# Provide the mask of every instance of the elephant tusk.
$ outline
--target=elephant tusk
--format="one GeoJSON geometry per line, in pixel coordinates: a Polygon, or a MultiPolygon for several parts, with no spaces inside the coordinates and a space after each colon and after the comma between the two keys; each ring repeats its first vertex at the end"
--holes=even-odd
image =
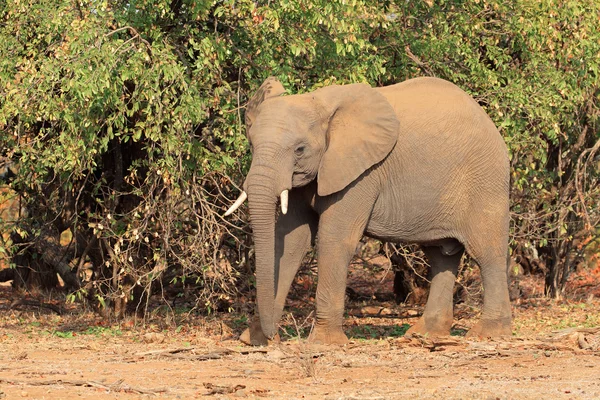
{"type": "Polygon", "coordinates": [[[281,211],[284,215],[287,213],[288,209],[288,195],[289,191],[287,190],[283,190],[280,196],[281,200],[281,211]]]}
{"type": "Polygon", "coordinates": [[[241,204],[248,198],[247,194],[244,190],[242,192],[238,198],[230,208],[225,212],[224,217],[228,216],[238,209],[241,204]]]}

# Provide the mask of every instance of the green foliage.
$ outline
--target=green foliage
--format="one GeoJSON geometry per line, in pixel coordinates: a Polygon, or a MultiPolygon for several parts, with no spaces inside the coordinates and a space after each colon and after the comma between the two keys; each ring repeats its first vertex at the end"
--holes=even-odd
{"type": "Polygon", "coordinates": [[[361,339],[365,340],[374,339],[379,339],[387,337],[403,337],[411,326],[408,324],[396,325],[392,325],[388,326],[357,325],[352,327],[348,332],[348,336],[354,339],[361,339]]]}
{"type": "Polygon", "coordinates": [[[97,337],[104,336],[120,336],[123,334],[119,327],[115,326],[108,327],[98,326],[89,326],[86,330],[81,332],[81,334],[86,335],[93,335],[97,337]]]}
{"type": "MultiPolygon", "coordinates": [[[[193,287],[203,310],[230,309],[237,290],[251,289],[247,232],[243,213],[226,222],[219,216],[236,193],[250,162],[242,119],[245,102],[266,77],[276,75],[292,94],[336,83],[366,82],[376,85],[390,84],[421,75],[437,76],[455,82],[479,101],[500,129],[509,146],[513,170],[514,242],[536,247],[550,266],[573,268],[580,243],[599,219],[597,143],[599,139],[600,61],[599,4],[594,0],[560,2],[556,0],[398,1],[286,1],[98,0],[7,0],[0,4],[0,159],[18,165],[18,175],[10,184],[27,211],[18,221],[0,220],[4,231],[13,233],[0,249],[14,258],[26,255],[32,244],[47,248],[46,238],[70,229],[73,239],[64,256],[83,282],[78,292],[95,304],[129,302],[138,310],[147,306],[143,293],[174,285],[178,294],[193,287]]],[[[553,277],[556,286],[564,277],[553,277]]]]}
{"type": "Polygon", "coordinates": [[[72,331],[53,331],[52,334],[53,335],[59,338],[66,339],[70,339],[77,335],[72,331]]]}

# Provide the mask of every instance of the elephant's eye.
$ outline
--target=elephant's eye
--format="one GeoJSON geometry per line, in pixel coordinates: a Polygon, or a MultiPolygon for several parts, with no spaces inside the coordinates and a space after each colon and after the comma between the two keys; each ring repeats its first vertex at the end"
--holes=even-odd
{"type": "Polygon", "coordinates": [[[303,145],[296,147],[295,153],[298,157],[299,156],[303,155],[305,150],[305,146],[301,146],[303,145]]]}

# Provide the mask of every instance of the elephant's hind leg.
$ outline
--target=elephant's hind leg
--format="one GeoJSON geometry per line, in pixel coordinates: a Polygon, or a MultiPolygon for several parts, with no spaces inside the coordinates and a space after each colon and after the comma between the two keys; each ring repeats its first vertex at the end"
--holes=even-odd
{"type": "Polygon", "coordinates": [[[479,265],[482,277],[484,292],[484,300],[482,316],[479,322],[468,332],[467,336],[484,338],[506,336],[512,335],[511,324],[511,309],[508,289],[507,260],[505,255],[492,257],[492,256],[475,258],[479,265]]]}
{"type": "Polygon", "coordinates": [[[416,333],[431,336],[446,336],[450,334],[450,330],[453,322],[453,291],[458,269],[464,250],[462,249],[450,255],[446,255],[443,247],[434,246],[436,247],[423,247],[423,250],[428,260],[431,267],[431,274],[432,278],[427,303],[422,317],[409,329],[408,333],[416,333]]]}
{"type": "MultiPolygon", "coordinates": [[[[473,221],[477,221],[467,239],[467,251],[475,260],[480,268],[483,286],[483,307],[480,321],[469,331],[467,336],[477,336],[483,338],[505,336],[511,335],[511,308],[508,287],[508,266],[507,262],[508,248],[508,212],[501,213],[499,208],[494,208],[490,205],[489,209],[484,209],[480,216],[474,215],[473,221]]],[[[508,205],[504,205],[502,209],[508,209],[508,205]]]]}

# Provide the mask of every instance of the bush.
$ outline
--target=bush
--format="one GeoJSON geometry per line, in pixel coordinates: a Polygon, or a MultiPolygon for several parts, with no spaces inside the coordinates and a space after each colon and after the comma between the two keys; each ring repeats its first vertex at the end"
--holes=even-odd
{"type": "MultiPolygon", "coordinates": [[[[305,92],[324,85],[365,81],[375,85],[389,84],[420,75],[438,76],[454,82],[474,96],[496,123],[509,145],[513,170],[513,246],[522,260],[539,257],[538,266],[546,273],[549,293],[559,296],[568,275],[598,231],[598,152],[600,133],[598,122],[600,34],[597,29],[598,4],[592,0],[576,2],[486,1],[395,2],[349,1],[285,2],[160,0],[81,0],[8,0],[0,6],[0,100],[1,158],[14,174],[8,183],[26,211],[16,220],[0,219],[5,236],[0,252],[8,254],[16,284],[40,284],[36,276],[48,271],[59,273],[75,297],[86,297],[98,305],[111,304],[119,316],[128,301],[130,309],[145,310],[149,293],[161,289],[177,293],[193,289],[203,310],[230,309],[238,292],[252,288],[249,229],[243,212],[226,221],[220,216],[237,192],[250,161],[242,121],[244,104],[251,93],[270,75],[276,75],[292,93],[305,92]]],[[[55,286],[56,280],[48,279],[44,286],[55,286]]]]}

